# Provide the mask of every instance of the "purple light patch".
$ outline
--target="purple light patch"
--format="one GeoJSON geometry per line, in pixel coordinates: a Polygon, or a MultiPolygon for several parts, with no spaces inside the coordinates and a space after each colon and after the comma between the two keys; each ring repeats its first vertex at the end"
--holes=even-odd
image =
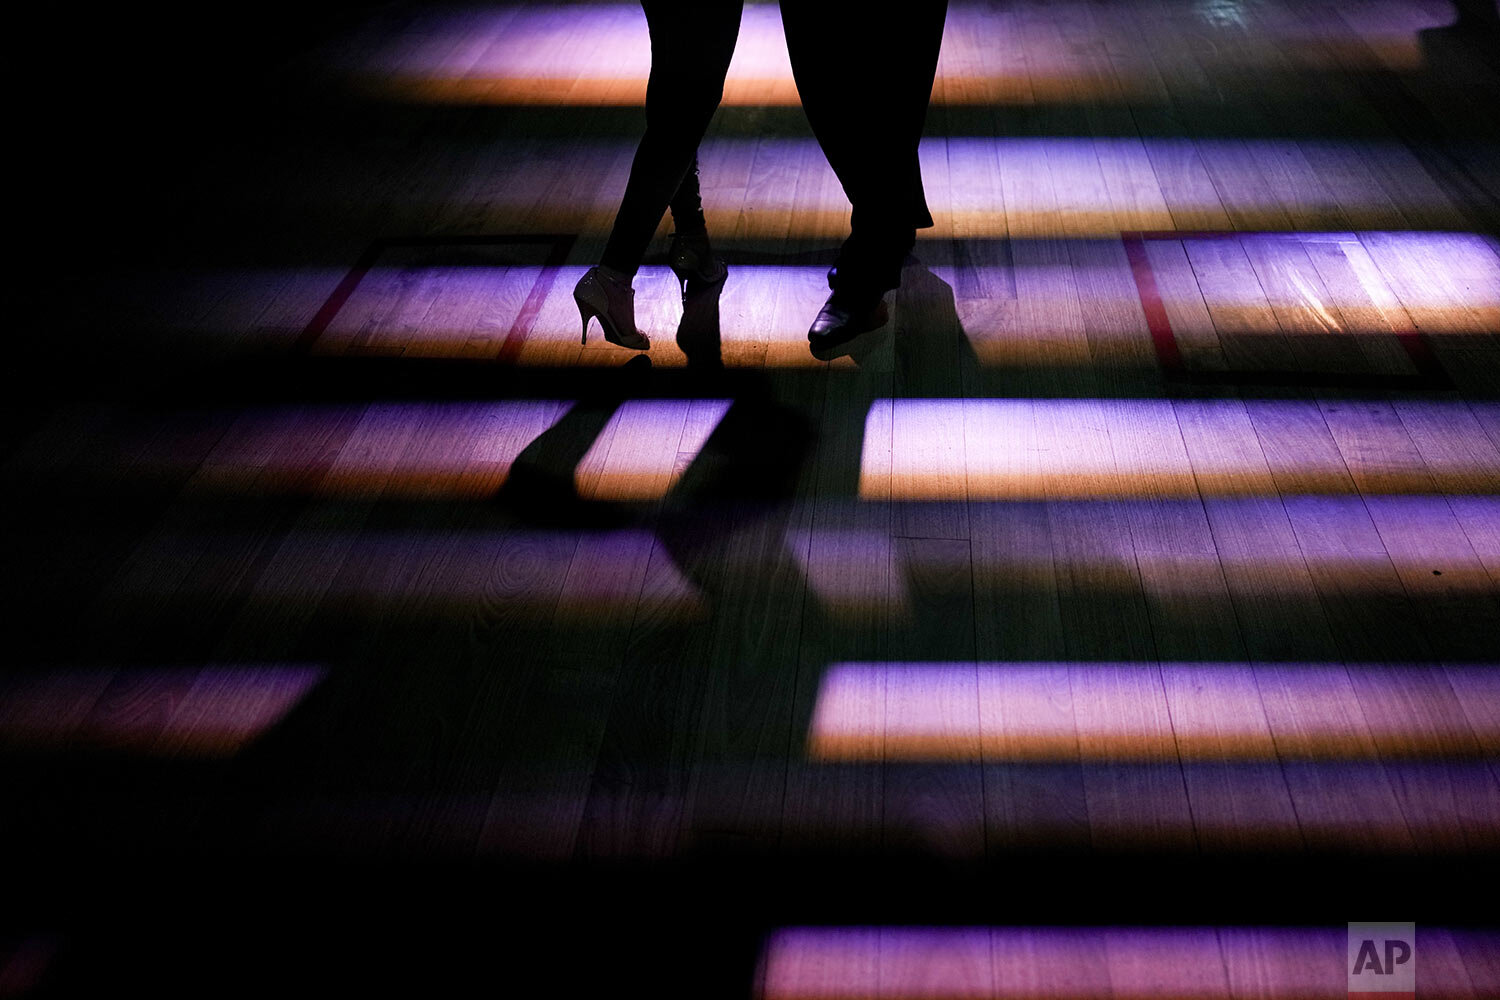
{"type": "MultiPolygon", "coordinates": [[[[486,403],[373,404],[352,422],[347,408],[327,407],[255,411],[245,414],[194,475],[189,489],[233,493],[305,492],[338,499],[411,498],[484,498],[494,496],[506,479],[512,463],[537,438],[565,416],[573,404],[561,401],[518,400],[486,403]]],[[[629,400],[619,407],[576,469],[577,490],[582,498],[621,501],[656,499],[668,492],[732,404],[729,400],[629,400]]],[[[156,460],[170,468],[168,456],[156,460]]]]}
{"type": "Polygon", "coordinates": [[[574,477],[579,495],[589,499],[621,501],[654,499],[664,496],[702,447],[731,405],[733,400],[629,400],[620,406],[579,464],[574,477]]]}
{"type": "MultiPolygon", "coordinates": [[[[886,998],[906,1000],[1039,1000],[1107,996],[1123,1000],[1205,1000],[1260,995],[1269,982],[1280,997],[1338,997],[1345,993],[1347,926],[1331,927],[895,927],[797,927],[778,930],[768,938],[760,962],[763,1000],[826,1000],[886,998]]],[[[1424,996],[1449,997],[1495,995],[1500,986],[1491,958],[1500,938],[1494,931],[1454,930],[1423,924],[1421,940],[1465,971],[1449,980],[1444,959],[1433,962],[1424,996]]]]}
{"type": "Polygon", "coordinates": [[[379,403],[370,405],[352,421],[348,407],[290,407],[246,412],[202,465],[189,489],[247,494],[294,491],[339,498],[491,496],[503,482],[513,461],[533,440],[567,414],[570,402],[524,400],[486,403],[379,403]]]}
{"type": "Polygon", "coordinates": [[[1473,416],[1491,412],[1495,405],[1446,400],[1405,402],[1401,421],[1388,420],[1379,406],[1363,419],[1357,404],[1347,404],[1344,424],[1369,439],[1347,445],[1330,434],[1329,422],[1314,403],[1271,400],[1062,399],[884,399],[873,402],[866,418],[859,492],[864,499],[943,501],[1021,500],[1347,493],[1491,493],[1500,491],[1500,475],[1489,458],[1495,448],[1473,416]],[[1469,447],[1417,452],[1401,425],[1408,418],[1415,423],[1443,423],[1469,447]],[[1324,447],[1292,449],[1284,444],[1302,434],[1320,436],[1324,447]],[[1346,447],[1368,448],[1377,441],[1387,444],[1377,462],[1367,461],[1367,450],[1346,454],[1346,447]],[[1235,443],[1235,447],[1188,447],[1208,439],[1235,443]]]}
{"type": "Polygon", "coordinates": [[[0,740],[24,745],[97,747],[151,755],[231,756],[286,716],[323,678],[327,671],[314,665],[241,665],[148,669],[110,668],[27,671],[6,677],[0,703],[0,740]]]}
{"type": "MultiPolygon", "coordinates": [[[[504,7],[459,15],[448,9],[416,13],[408,32],[370,54],[349,60],[348,67],[357,84],[400,98],[444,103],[640,105],[650,64],[646,24],[637,5],[609,3],[557,9],[504,7]]],[[[964,41],[978,36],[1004,38],[990,59],[945,57],[934,96],[936,103],[1006,103],[1088,97],[1105,100],[1143,93],[1164,74],[1188,87],[1187,68],[1203,73],[1196,51],[1177,52],[1169,46],[1154,54],[1156,66],[1130,57],[1128,45],[1115,53],[1110,74],[1079,66],[1078,46],[1104,45],[1109,36],[1095,28],[1093,34],[1039,30],[1027,21],[977,4],[954,4],[948,12],[945,53],[968,53],[964,41]]],[[[1361,65],[1413,69],[1422,65],[1416,30],[1442,23],[1430,15],[1413,17],[1409,4],[1371,2],[1356,46],[1296,21],[1266,16],[1244,4],[1204,4],[1191,28],[1215,49],[1215,63],[1232,69],[1263,66],[1269,60],[1319,67],[1334,59],[1361,65]]],[[[724,98],[731,104],[794,104],[797,100],[776,5],[747,4],[724,98]]],[[[1055,4],[1054,18],[1071,25],[1093,25],[1092,11],[1077,3],[1055,4]]]]}
{"type": "Polygon", "coordinates": [[[1428,667],[1389,665],[1281,664],[1263,666],[1214,662],[1145,664],[1119,663],[842,663],[830,667],[821,683],[808,741],[809,756],[821,760],[1034,761],[1248,761],[1476,757],[1500,747],[1500,721],[1492,713],[1464,711],[1454,689],[1468,696],[1500,694],[1495,666],[1428,667]],[[1412,702],[1425,706],[1419,714],[1406,710],[1412,702]]]}

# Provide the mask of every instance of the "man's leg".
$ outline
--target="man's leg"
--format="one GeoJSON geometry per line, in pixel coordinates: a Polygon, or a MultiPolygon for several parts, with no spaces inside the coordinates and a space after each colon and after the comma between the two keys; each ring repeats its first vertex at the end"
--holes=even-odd
{"type": "Polygon", "coordinates": [[[810,339],[846,338],[885,322],[881,294],[898,285],[902,263],[914,243],[916,230],[933,224],[925,202],[918,162],[918,148],[936,68],[946,10],[945,0],[915,3],[884,19],[874,19],[854,0],[790,0],[781,8],[793,70],[810,124],[853,206],[852,231],[829,278],[834,293],[809,332],[810,339]]]}

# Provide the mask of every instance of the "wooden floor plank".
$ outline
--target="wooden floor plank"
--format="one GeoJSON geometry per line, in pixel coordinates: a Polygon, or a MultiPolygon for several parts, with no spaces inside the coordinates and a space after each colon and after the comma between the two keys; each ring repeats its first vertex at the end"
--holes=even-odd
{"type": "MultiPolygon", "coordinates": [[[[1153,736],[1137,757],[1152,761],[1149,769],[1105,766],[1084,771],[1084,785],[1092,843],[1100,850],[1139,841],[1134,838],[1181,845],[1195,843],[1189,804],[1171,733],[1170,716],[1156,663],[1157,655],[1138,575],[1126,512],[1118,502],[1105,502],[1089,510],[1054,501],[1048,505],[1054,556],[1070,570],[1058,579],[1058,597],[1072,672],[1071,693],[1074,713],[1087,729],[1104,730],[1121,727],[1153,736]],[[1134,661],[1139,667],[1121,674],[1093,670],[1088,661],[1134,661]],[[1120,574],[1118,554],[1129,568],[1120,574]]],[[[1099,403],[1090,412],[1078,407],[1056,412],[1059,419],[1036,421],[1039,452],[1064,449],[1092,454],[1090,465],[1108,478],[1114,467],[1105,406],[1099,403]]],[[[1048,481],[1045,489],[1067,495],[1077,484],[1048,481]]]]}
{"type": "MultiPolygon", "coordinates": [[[[417,912],[440,938],[445,877],[535,916],[529,938],[595,941],[600,975],[654,981],[615,959],[688,923],[738,958],[726,976],[771,996],[1309,996],[1338,990],[1344,926],[1294,926],[1336,883],[1354,899],[1432,900],[1500,858],[1500,500],[1500,196],[1495,66],[1437,0],[1233,4],[1021,2],[952,6],[920,160],[934,226],[921,232],[884,327],[823,361],[806,344],[851,207],[799,108],[774,6],[750,4],[722,106],[699,150],[706,216],[731,273],[722,289],[685,301],[662,259],[664,216],[634,284],[643,355],[580,332],[571,286],[604,249],[643,127],[650,40],[635,5],[351,10],[340,24],[285,22],[287,53],[201,68],[164,39],[143,48],[167,87],[114,74],[138,153],[73,183],[114,132],[66,137],[18,206],[49,216],[20,288],[19,363],[0,461],[16,509],[4,544],[17,666],[0,675],[5,844],[65,878],[34,898],[69,899],[126,954],[149,954],[144,931],[109,923],[132,880],[167,900],[211,870],[233,870],[217,904],[180,907],[218,928],[240,877],[305,888],[339,873],[394,902],[407,875],[433,895],[390,921],[393,941],[417,912]],[[603,904],[644,895],[673,918],[618,921],[603,904]],[[1071,903],[1046,889],[1069,876],[1099,889],[1071,903]]],[[[1423,989],[1458,998],[1496,993],[1493,934],[1422,925],[1423,989]]],[[[98,959],[75,917],[63,915],[64,964],[98,959]]]]}
{"type": "MultiPolygon", "coordinates": [[[[869,495],[857,506],[845,502],[862,466],[872,472],[889,468],[891,442],[890,409],[871,407],[891,391],[892,374],[859,369],[829,375],[815,467],[816,495],[807,539],[788,538],[788,545],[805,560],[808,585],[797,664],[796,720],[814,720],[825,675],[835,664],[892,661],[890,629],[905,626],[916,614],[895,548],[892,507],[887,495],[869,495]]],[[[788,748],[788,780],[783,814],[784,838],[792,848],[809,848],[804,839],[814,831],[825,831],[858,850],[879,851],[884,809],[884,762],[872,760],[861,766],[834,767],[810,757],[810,733],[793,731],[788,748]]],[[[866,724],[872,732],[883,726],[883,691],[870,691],[866,724]]]]}
{"type": "MultiPolygon", "coordinates": [[[[1185,759],[1219,761],[1274,757],[1274,742],[1251,667],[1245,661],[1245,646],[1222,571],[1217,564],[1215,542],[1203,508],[1196,505],[1148,500],[1131,506],[1127,523],[1153,624],[1152,633],[1157,654],[1165,662],[1160,672],[1178,754],[1185,759]],[[1187,613],[1190,628],[1175,628],[1158,601],[1166,582],[1194,596],[1187,613]],[[1213,671],[1223,682],[1214,698],[1194,678],[1198,671],[1213,671]],[[1258,751],[1237,743],[1251,731],[1258,751]],[[1226,741],[1223,732],[1237,733],[1226,741]]],[[[1272,849],[1294,853],[1301,849],[1294,807],[1279,768],[1275,764],[1217,766],[1211,763],[1183,770],[1199,846],[1206,851],[1272,849]]],[[[1107,411],[1116,460],[1126,467],[1139,464],[1144,456],[1173,456],[1184,466],[1191,461],[1174,413],[1166,408],[1142,408],[1123,401],[1107,411]]]]}
{"type": "Polygon", "coordinates": [[[977,725],[980,714],[977,670],[973,669],[975,646],[972,570],[968,539],[900,538],[894,549],[909,574],[907,582],[912,603],[910,625],[892,634],[893,680],[908,680],[886,692],[888,719],[912,710],[936,718],[947,740],[958,740],[957,766],[933,769],[887,759],[883,826],[887,850],[902,854],[915,850],[944,857],[979,858],[985,854],[985,794],[977,725]],[[959,669],[927,671],[915,662],[936,660],[959,669]],[[917,707],[894,703],[895,691],[921,700],[917,707]]]}
{"type": "Polygon", "coordinates": [[[1282,327],[1258,280],[1241,240],[1209,239],[1182,241],[1223,347],[1227,364],[1232,369],[1293,370],[1297,364],[1282,327]]]}
{"type": "MultiPolygon", "coordinates": [[[[1261,707],[1269,724],[1305,843],[1314,850],[1336,842],[1351,828],[1398,848],[1409,848],[1412,843],[1389,783],[1382,778],[1353,783],[1304,764],[1322,753],[1311,733],[1324,726],[1354,735],[1374,758],[1377,750],[1351,683],[1335,674],[1325,677],[1330,689],[1319,697],[1307,698],[1306,677],[1299,663],[1338,660],[1340,647],[1324,612],[1316,584],[1282,501],[1274,496],[1205,501],[1205,507],[1259,692],[1261,707]],[[1272,559],[1245,558],[1251,553],[1274,554],[1272,559]]],[[[1190,453],[1201,455],[1225,449],[1237,449],[1241,461],[1266,466],[1249,418],[1237,404],[1228,403],[1210,421],[1206,410],[1178,410],[1179,425],[1190,453]]]]}

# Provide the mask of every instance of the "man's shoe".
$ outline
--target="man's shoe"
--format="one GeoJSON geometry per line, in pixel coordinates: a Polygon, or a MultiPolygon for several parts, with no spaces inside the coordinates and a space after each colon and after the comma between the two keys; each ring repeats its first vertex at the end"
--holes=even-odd
{"type": "Polygon", "coordinates": [[[888,311],[882,295],[849,295],[835,290],[826,301],[808,331],[808,340],[815,350],[824,350],[845,342],[859,335],[882,327],[888,322],[888,311]]]}

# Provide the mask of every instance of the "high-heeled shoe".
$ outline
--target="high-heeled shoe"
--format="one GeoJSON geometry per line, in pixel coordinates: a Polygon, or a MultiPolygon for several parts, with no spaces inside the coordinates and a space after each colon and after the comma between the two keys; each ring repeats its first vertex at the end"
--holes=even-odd
{"type": "Polygon", "coordinates": [[[700,287],[708,287],[723,281],[727,276],[727,267],[724,262],[713,255],[707,234],[682,234],[674,231],[670,237],[668,256],[669,265],[678,278],[684,298],[688,295],[692,284],[696,284],[700,287]]]}
{"type": "Polygon", "coordinates": [[[607,341],[632,350],[647,350],[650,346],[650,339],[636,329],[633,303],[634,289],[626,282],[622,282],[606,274],[598,266],[589,269],[576,285],[573,294],[579,309],[582,323],[582,343],[586,345],[589,320],[597,317],[607,341]]]}

